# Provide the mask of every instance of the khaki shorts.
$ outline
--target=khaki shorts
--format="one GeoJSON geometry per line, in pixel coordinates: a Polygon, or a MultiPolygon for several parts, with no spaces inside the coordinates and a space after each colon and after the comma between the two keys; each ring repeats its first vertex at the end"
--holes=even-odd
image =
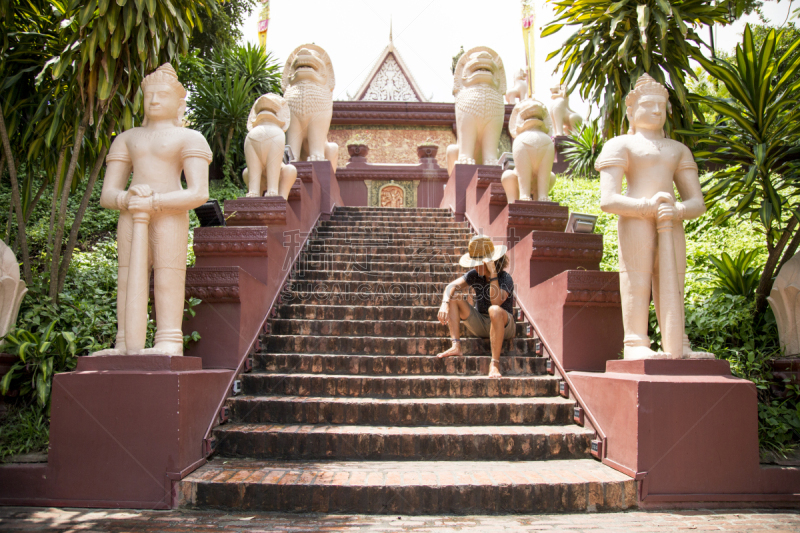
{"type": "MultiPolygon", "coordinates": [[[[477,337],[484,338],[489,338],[490,334],[491,320],[488,314],[481,314],[474,306],[470,306],[470,314],[463,322],[468,330],[477,337]]],[[[510,339],[514,337],[516,328],[514,316],[506,311],[508,318],[504,333],[504,339],[510,339]]]]}

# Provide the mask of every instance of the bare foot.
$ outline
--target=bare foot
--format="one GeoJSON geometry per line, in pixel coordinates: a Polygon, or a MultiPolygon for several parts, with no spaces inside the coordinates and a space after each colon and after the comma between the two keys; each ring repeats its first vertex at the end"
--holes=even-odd
{"type": "Polygon", "coordinates": [[[95,352],[90,355],[94,356],[125,355],[127,354],[126,350],[124,346],[120,348],[106,349],[95,352]]]}
{"type": "Polygon", "coordinates": [[[459,356],[463,355],[462,350],[461,352],[460,341],[452,345],[449,349],[441,353],[437,354],[437,358],[444,358],[452,356],[459,356]]]}
{"type": "Polygon", "coordinates": [[[279,194],[277,190],[269,190],[264,193],[265,198],[266,197],[275,196],[279,196],[279,194]]]}
{"type": "Polygon", "coordinates": [[[257,197],[260,195],[256,192],[248,192],[246,195],[246,197],[250,198],[251,197],[257,197]]]}
{"type": "Polygon", "coordinates": [[[502,373],[500,371],[500,364],[499,360],[492,359],[488,375],[489,378],[498,378],[502,377],[502,373]]]}
{"type": "Polygon", "coordinates": [[[160,342],[155,344],[155,347],[144,349],[140,352],[142,354],[162,355],[183,356],[183,347],[182,343],[174,342],[160,342]]]}

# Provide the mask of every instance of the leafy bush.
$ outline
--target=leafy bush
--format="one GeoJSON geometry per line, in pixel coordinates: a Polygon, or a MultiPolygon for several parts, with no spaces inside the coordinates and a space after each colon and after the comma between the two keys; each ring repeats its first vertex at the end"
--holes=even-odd
{"type": "Polygon", "coordinates": [[[714,293],[725,292],[732,295],[751,296],[755,292],[760,276],[760,269],[750,266],[758,254],[758,250],[745,251],[741,250],[734,260],[725,251],[719,257],[708,256],[716,269],[715,276],[711,284],[716,287],[714,293]]]}
{"type": "Polygon", "coordinates": [[[563,150],[562,154],[569,165],[568,172],[572,178],[598,178],[599,174],[594,167],[596,161],[604,145],[604,141],[597,119],[582,125],[581,129],[575,134],[566,139],[567,148],[563,150]]]}
{"type": "Polygon", "coordinates": [[[4,461],[8,457],[14,455],[40,451],[46,451],[49,441],[49,420],[43,409],[33,406],[12,406],[3,418],[0,418],[0,461],[4,461]]]}
{"type": "Polygon", "coordinates": [[[4,349],[12,355],[16,355],[20,358],[3,377],[0,381],[0,394],[5,395],[13,388],[19,390],[19,394],[23,397],[33,394],[39,407],[49,410],[52,379],[55,373],[69,371],[75,368],[77,360],[78,343],[86,344],[86,339],[76,339],[73,333],[68,331],[55,331],[56,321],[52,321],[50,325],[36,333],[18,328],[8,333],[5,337],[4,349]]]}

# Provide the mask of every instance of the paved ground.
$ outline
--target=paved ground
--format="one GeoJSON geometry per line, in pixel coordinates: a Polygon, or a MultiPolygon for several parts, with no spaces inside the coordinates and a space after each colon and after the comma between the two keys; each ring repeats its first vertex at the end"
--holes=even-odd
{"type": "Polygon", "coordinates": [[[219,512],[87,510],[0,507],[0,532],[36,531],[65,532],[75,531],[136,533],[213,531],[236,532],[375,531],[409,532],[456,531],[460,532],[585,531],[656,532],[696,530],[701,531],[730,531],[754,533],[762,531],[800,532],[800,510],[720,510],[629,512],[600,514],[513,516],[423,517],[259,514],[227,514],[219,512]]]}

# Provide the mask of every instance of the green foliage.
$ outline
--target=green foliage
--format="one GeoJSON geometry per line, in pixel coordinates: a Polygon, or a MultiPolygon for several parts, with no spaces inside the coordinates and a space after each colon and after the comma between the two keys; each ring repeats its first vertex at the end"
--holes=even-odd
{"type": "Polygon", "coordinates": [[[566,139],[567,148],[563,150],[562,155],[569,165],[568,170],[569,175],[574,178],[598,178],[599,174],[594,167],[596,161],[604,145],[604,141],[597,119],[584,123],[578,132],[566,139]]]}
{"type": "Polygon", "coordinates": [[[745,29],[743,43],[736,48],[735,62],[696,58],[711,77],[723,83],[731,96],[728,100],[712,96],[693,96],[693,101],[706,104],[718,115],[715,123],[696,126],[695,131],[681,131],[687,135],[696,135],[703,150],[695,152],[695,156],[703,160],[725,166],[704,183],[706,203],[710,207],[724,200],[730,203],[730,207],[714,220],[720,222],[732,217],[761,222],[769,255],[756,292],[759,314],[766,310],[766,297],[771,289],[778,262],[785,250],[793,254],[792,246],[785,248],[790,239],[796,232],[795,225],[800,215],[798,188],[800,184],[800,118],[800,80],[793,81],[800,66],[800,36],[785,46],[785,52],[779,57],[776,50],[786,35],[770,30],[760,48],[756,46],[749,24],[745,29]]]}
{"type": "Polygon", "coordinates": [[[245,21],[249,17],[256,5],[256,0],[227,0],[223,3],[210,2],[211,12],[203,11],[198,12],[199,24],[193,30],[189,39],[189,49],[196,51],[199,57],[208,59],[214,50],[233,46],[242,39],[243,35],[241,29],[245,21]]]}
{"type": "Polygon", "coordinates": [[[727,22],[724,3],[718,4],[711,0],[643,0],[638,2],[631,0],[577,0],[573,1],[559,1],[554,4],[556,19],[543,28],[542,37],[550,35],[565,27],[576,27],[576,31],[555,51],[548,56],[548,60],[560,56],[557,68],[562,71],[562,83],[568,84],[568,93],[579,86],[581,98],[600,104],[606,138],[626,132],[624,99],[642,73],[648,73],[658,81],[667,85],[672,106],[671,122],[667,123],[667,130],[690,128],[696,111],[690,104],[685,82],[687,76],[693,76],[689,60],[703,56],[700,47],[703,42],[697,32],[704,26],[727,22]]]}
{"type": "MultiPolygon", "coordinates": [[[[795,389],[787,387],[791,395],[785,399],[774,397],[770,388],[772,377],[770,361],[780,355],[777,328],[771,311],[754,321],[754,299],[715,290],[714,280],[716,268],[712,259],[722,251],[732,257],[750,259],[739,263],[745,265],[745,272],[754,265],[762,265],[767,255],[759,245],[763,239],[757,222],[725,220],[715,225],[714,220],[731,205],[724,200],[697,219],[685,222],[687,255],[686,296],[686,332],[694,349],[714,353],[717,357],[729,361],[734,376],[753,381],[757,388],[759,401],[759,437],[762,449],[785,453],[800,440],[800,431],[796,425],[796,407],[800,399],[795,389]]],[[[618,270],[617,217],[604,213],[599,209],[600,189],[599,180],[577,178],[571,180],[560,177],[551,193],[551,198],[577,212],[598,215],[597,232],[604,234],[604,253],[601,265],[602,270],[618,270]]],[[[654,310],[651,305],[650,317],[652,348],[659,349],[661,340],[654,310]]]]}
{"type": "Polygon", "coordinates": [[[24,397],[33,394],[39,407],[49,408],[50,393],[54,374],[74,369],[77,361],[78,344],[87,344],[87,339],[77,339],[72,332],[55,330],[56,322],[52,321],[47,327],[34,332],[19,328],[14,329],[5,336],[3,346],[10,354],[19,356],[19,359],[3,377],[0,381],[0,394],[5,395],[13,388],[19,390],[19,394],[24,397]]]}
{"type": "Polygon", "coordinates": [[[228,181],[237,182],[245,165],[243,147],[247,132],[246,125],[250,110],[257,97],[269,92],[281,94],[279,63],[261,47],[248,44],[217,50],[209,61],[193,55],[182,67],[181,78],[191,73],[194,80],[194,89],[187,103],[187,117],[192,127],[203,133],[210,145],[215,157],[215,163],[222,162],[223,174],[228,181]]]}
{"type": "Polygon", "coordinates": [[[0,418],[0,462],[13,455],[42,451],[46,451],[49,441],[49,420],[43,409],[33,406],[12,406],[4,417],[0,418]]]}
{"type": "Polygon", "coordinates": [[[728,294],[749,297],[755,292],[760,276],[760,269],[750,266],[758,254],[758,250],[746,251],[742,249],[734,259],[724,251],[720,256],[709,256],[709,260],[713,263],[716,270],[712,283],[715,288],[715,292],[724,292],[728,294]]]}

